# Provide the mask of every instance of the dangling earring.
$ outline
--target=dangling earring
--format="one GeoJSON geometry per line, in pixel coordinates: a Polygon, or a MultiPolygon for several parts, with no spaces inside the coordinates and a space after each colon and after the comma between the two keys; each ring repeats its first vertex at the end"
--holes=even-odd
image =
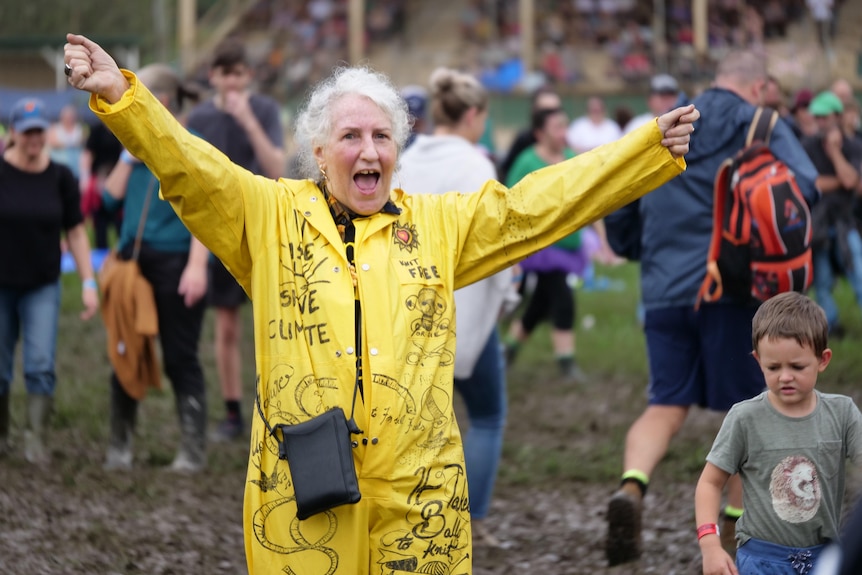
{"type": "Polygon", "coordinates": [[[323,167],[319,165],[319,170],[321,174],[322,177],[320,183],[319,183],[324,191],[327,191],[329,182],[327,175],[323,167]]]}

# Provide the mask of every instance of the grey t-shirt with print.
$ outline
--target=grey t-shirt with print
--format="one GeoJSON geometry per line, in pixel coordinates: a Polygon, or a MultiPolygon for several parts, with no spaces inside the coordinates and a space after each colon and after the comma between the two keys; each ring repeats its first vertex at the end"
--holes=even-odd
{"type": "Polygon", "coordinates": [[[792,547],[809,547],[837,539],[845,480],[845,462],[848,457],[855,463],[862,462],[862,415],[852,399],[846,396],[816,392],[817,404],[813,412],[807,416],[795,418],[782,415],[770,403],[766,392],[733,406],[727,415],[706,460],[730,474],[739,473],[743,481],[744,513],[738,522],[736,532],[738,544],[742,546],[750,537],[792,547]]]}

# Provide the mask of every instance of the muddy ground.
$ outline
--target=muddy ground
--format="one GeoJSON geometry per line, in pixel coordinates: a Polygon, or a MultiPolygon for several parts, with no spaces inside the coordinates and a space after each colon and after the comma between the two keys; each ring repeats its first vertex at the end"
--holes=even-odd
{"type": "MultiPolygon", "coordinates": [[[[0,573],[31,574],[245,574],[241,519],[242,492],[245,476],[244,445],[219,446],[211,450],[211,471],[198,477],[177,476],[164,469],[171,456],[172,433],[154,428],[144,412],[135,473],[106,473],[101,470],[102,444],[56,422],[51,442],[54,461],[48,469],[36,469],[24,462],[19,449],[0,463],[0,573]]],[[[648,497],[648,514],[645,541],[648,552],[640,562],[608,570],[603,557],[606,500],[615,487],[611,483],[573,479],[567,472],[527,474],[512,471],[523,464],[522,447],[535,444],[559,451],[564,460],[578,466],[578,457],[624,421],[627,412],[612,408],[617,401],[630,402],[625,385],[615,384],[612,392],[555,386],[554,392],[515,397],[510,409],[506,454],[489,520],[492,531],[503,541],[502,549],[475,548],[474,572],[478,575],[532,573],[558,574],[645,573],[680,574],[697,572],[699,558],[693,532],[693,485],[671,481],[653,488],[648,497]],[[588,421],[586,433],[570,436],[571,421],[588,421]]],[[[691,421],[685,433],[699,435],[703,426],[691,421]]]]}
{"type": "MultiPolygon", "coordinates": [[[[103,328],[93,321],[82,328],[74,306],[61,320],[57,409],[51,428],[52,465],[42,470],[25,463],[20,451],[25,397],[20,379],[13,383],[13,453],[0,461],[0,575],[84,574],[129,575],[246,574],[241,517],[247,441],[211,446],[209,471],[193,478],[167,472],[178,439],[172,392],[151,392],[141,407],[135,446],[136,466],[133,473],[105,473],[101,467],[107,434],[108,365],[103,355],[103,328]]],[[[616,486],[626,428],[645,406],[644,377],[630,375],[636,367],[615,368],[625,362],[641,365],[642,344],[634,340],[629,347],[615,335],[624,331],[610,326],[606,341],[594,330],[595,346],[585,354],[587,371],[594,366],[589,383],[576,385],[556,380],[543,355],[547,344],[539,340],[535,357],[525,356],[509,372],[509,413],[504,454],[488,524],[504,547],[474,549],[475,575],[544,574],[550,575],[699,574],[700,559],[694,531],[693,491],[703,460],[721,421],[715,414],[693,411],[660,469],[654,474],[646,503],[644,557],[638,562],[608,569],[603,556],[606,503],[616,486]]],[[[862,401],[855,370],[837,365],[829,371],[840,386],[823,383],[825,390],[847,393],[862,401]]],[[[223,414],[209,346],[202,346],[210,393],[209,415],[213,426],[223,414]]],[[[253,397],[250,360],[246,365],[247,397],[253,397]]],[[[859,341],[853,340],[841,354],[851,356],[859,341]]],[[[243,355],[254,357],[249,337],[243,355]]],[[[850,483],[847,492],[860,492],[850,483]]]]}

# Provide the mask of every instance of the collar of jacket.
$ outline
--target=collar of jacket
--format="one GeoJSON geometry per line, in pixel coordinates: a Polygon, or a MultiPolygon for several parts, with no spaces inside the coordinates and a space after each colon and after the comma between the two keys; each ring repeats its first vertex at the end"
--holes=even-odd
{"type": "MultiPolygon", "coordinates": [[[[315,226],[331,244],[337,244],[339,239],[343,243],[343,237],[339,232],[326,198],[326,193],[316,185],[302,187],[296,194],[296,207],[299,213],[315,226]]],[[[399,206],[403,201],[404,193],[401,189],[394,189],[390,198],[380,212],[364,217],[357,217],[357,222],[366,222],[362,236],[367,236],[388,225],[403,211],[399,206]]]]}

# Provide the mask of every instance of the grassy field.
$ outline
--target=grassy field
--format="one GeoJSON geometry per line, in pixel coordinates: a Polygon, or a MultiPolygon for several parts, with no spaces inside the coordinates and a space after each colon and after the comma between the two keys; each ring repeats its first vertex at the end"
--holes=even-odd
{"type": "MultiPolygon", "coordinates": [[[[591,381],[577,388],[557,381],[547,326],[540,327],[524,347],[508,376],[512,428],[519,429],[523,426],[541,436],[542,426],[558,431],[560,421],[550,421],[540,413],[534,422],[519,422],[521,408],[537,405],[536,394],[558,398],[562,404],[572,400],[594,409],[594,417],[571,418],[564,427],[567,449],[553,444],[532,444],[529,434],[508,434],[500,482],[523,482],[566,479],[586,481],[606,481],[618,474],[620,448],[628,423],[644,407],[647,372],[643,334],[637,319],[638,275],[637,265],[628,264],[614,268],[598,268],[597,278],[608,280],[615,289],[595,290],[581,289],[578,295],[577,347],[579,360],[591,381]],[[580,457],[571,458],[570,447],[579,445],[579,437],[587,435],[591,438],[580,457]]],[[[108,382],[110,373],[103,326],[98,318],[83,323],[79,318],[79,288],[76,276],[65,274],[57,357],[58,386],[54,422],[55,435],[81,444],[104,445],[107,435],[108,382]]],[[[848,334],[843,340],[830,342],[835,357],[819,383],[821,390],[845,393],[862,400],[862,363],[858,349],[862,340],[862,319],[845,282],[839,283],[836,292],[848,334]]],[[[154,466],[170,462],[177,437],[173,399],[169,381],[163,377],[163,391],[152,391],[142,404],[136,449],[154,466]]],[[[212,313],[207,314],[201,346],[201,355],[208,383],[210,420],[215,423],[224,413],[214,369],[212,345],[212,313]]],[[[690,442],[684,440],[674,447],[664,471],[672,477],[687,476],[703,462],[704,442],[696,439],[690,442]]],[[[245,306],[243,348],[246,398],[253,397],[254,366],[250,306],[245,306]]],[[[13,418],[20,425],[26,396],[18,363],[12,391],[13,418]]],[[[237,460],[214,452],[213,464],[234,468],[245,465],[244,454],[237,460]]],[[[248,399],[242,407],[249,414],[253,404],[248,399]]]]}
{"type": "MultiPolygon", "coordinates": [[[[510,543],[504,550],[476,549],[474,575],[501,575],[516,572],[622,575],[660,572],[681,575],[699,571],[699,552],[693,540],[693,487],[720,421],[720,415],[694,410],[653,478],[647,504],[650,509],[645,544],[663,553],[647,553],[639,566],[606,570],[603,552],[606,501],[617,484],[626,429],[645,406],[647,374],[643,336],[636,314],[638,268],[631,264],[597,271],[616,289],[578,293],[578,357],[590,380],[578,385],[558,380],[547,327],[541,327],[526,344],[508,373],[509,411],[503,458],[490,514],[497,534],[510,543]]],[[[163,471],[175,454],[179,430],[169,381],[164,380],[164,391],[151,391],[140,408],[133,474],[104,473],[101,468],[108,432],[109,369],[101,320],[81,323],[78,278],[66,276],[57,357],[57,401],[49,442],[55,460],[49,469],[33,469],[20,454],[25,395],[19,367],[12,387],[14,454],[0,462],[0,572],[33,573],[194,574],[245,572],[242,537],[242,500],[248,445],[245,441],[209,446],[209,470],[203,476],[183,477],[163,471]],[[61,531],[63,537],[45,537],[61,531]]],[[[848,337],[832,343],[835,358],[818,385],[823,391],[846,393],[862,401],[862,364],[859,360],[862,318],[845,283],[836,289],[848,337]]],[[[207,315],[200,351],[209,388],[209,419],[213,425],[225,414],[213,367],[212,314],[207,315]]],[[[251,414],[254,376],[251,307],[244,306],[244,413],[251,414]]]]}
{"type": "MultiPolygon", "coordinates": [[[[645,406],[648,374],[644,336],[637,317],[637,300],[640,289],[637,264],[626,264],[619,267],[598,269],[598,276],[620,289],[598,291],[580,290],[578,296],[577,346],[579,361],[590,376],[589,382],[576,388],[555,381],[548,326],[541,327],[527,344],[509,374],[510,401],[516,414],[519,406],[536,402],[530,399],[537,391],[555,396],[559,404],[573,411],[564,427],[552,418],[538,417],[526,427],[535,431],[547,426],[558,435],[537,433],[532,441],[530,433],[507,434],[504,463],[499,481],[524,483],[568,480],[614,483],[620,472],[622,447],[628,426],[645,406]]],[[[862,402],[862,363],[859,352],[862,335],[862,316],[846,283],[841,281],[835,291],[847,333],[845,339],[829,342],[835,356],[818,384],[820,390],[850,395],[862,402]]],[[[691,481],[700,471],[714,432],[720,424],[720,415],[693,409],[686,426],[689,432],[678,435],[660,469],[661,476],[669,481],[691,481]]],[[[510,427],[522,425],[510,417],[510,427]]],[[[562,406],[557,417],[567,417],[562,406]]]]}

